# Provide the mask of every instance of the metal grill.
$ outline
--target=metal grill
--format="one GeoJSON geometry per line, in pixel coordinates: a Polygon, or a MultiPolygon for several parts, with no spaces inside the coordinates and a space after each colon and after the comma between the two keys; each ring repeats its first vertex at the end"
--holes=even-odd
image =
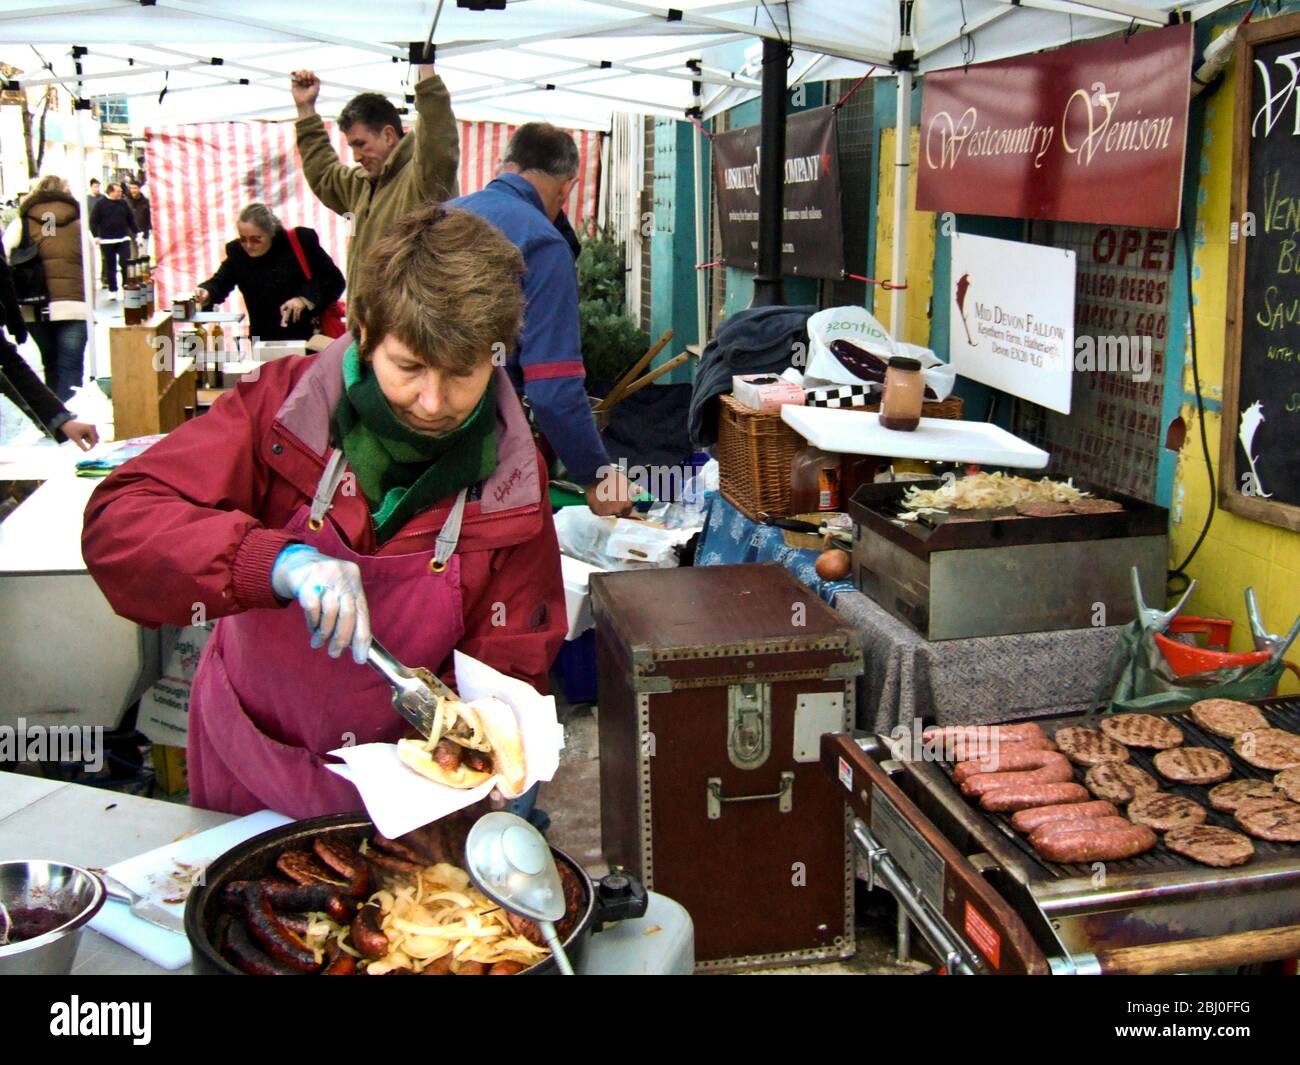
{"type": "MultiPolygon", "coordinates": [[[[1200,804],[1207,812],[1206,824],[1225,828],[1244,834],[1230,813],[1215,810],[1208,801],[1209,786],[1181,784],[1166,780],[1154,768],[1153,757],[1158,752],[1130,747],[1130,763],[1143,769],[1159,782],[1162,791],[1183,796],[1200,804]]],[[[1232,748],[1232,741],[1204,731],[1185,713],[1170,717],[1186,735],[1183,746],[1209,748],[1225,753],[1233,766],[1233,779],[1245,778],[1271,781],[1275,773],[1255,767],[1241,759],[1232,748]]],[[[1108,871],[1115,874],[1153,874],[1205,867],[1189,859],[1166,850],[1162,837],[1153,850],[1134,858],[1106,863],[1108,871]]],[[[1029,861],[1053,879],[1074,879],[1090,875],[1088,865],[1067,865],[1043,861],[1025,837],[1012,828],[1009,816],[980,810],[979,814],[997,827],[1029,861]]],[[[1257,703],[1272,726],[1300,734],[1300,698],[1280,698],[1257,703]]],[[[1251,837],[1255,848],[1255,856],[1248,865],[1274,861],[1295,862],[1300,859],[1300,844],[1270,842],[1251,837]]],[[[1063,727],[1098,727],[1099,714],[1036,721],[1050,737],[1063,727]]],[[[1083,785],[1085,769],[1076,766],[1074,780],[1083,785]]],[[[942,763],[943,770],[952,784],[953,763],[942,763]]]]}

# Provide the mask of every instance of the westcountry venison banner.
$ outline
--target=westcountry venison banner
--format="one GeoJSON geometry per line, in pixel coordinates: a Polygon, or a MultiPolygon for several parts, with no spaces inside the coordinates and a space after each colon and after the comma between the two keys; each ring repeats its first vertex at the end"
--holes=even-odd
{"type": "MultiPolygon", "coordinates": [[[[786,157],[784,161],[784,203],[782,268],[784,273],[838,279],[844,276],[843,231],[841,221],[839,162],[835,109],[829,106],[790,115],[786,127],[786,157]]],[[[752,270],[757,267],[759,176],[762,161],[758,125],[714,135],[712,142],[723,256],[727,266],[752,270]]]]}
{"type": "Polygon", "coordinates": [[[1183,25],[926,75],[924,79],[916,207],[923,210],[1174,229],[1179,225],[1193,45],[1192,26],[1183,25]]]}

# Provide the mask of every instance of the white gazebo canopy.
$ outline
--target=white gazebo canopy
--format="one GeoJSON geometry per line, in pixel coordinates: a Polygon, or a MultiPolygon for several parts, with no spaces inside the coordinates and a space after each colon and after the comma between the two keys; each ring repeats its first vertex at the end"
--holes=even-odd
{"type": "MultiPolygon", "coordinates": [[[[21,69],[20,83],[31,87],[57,79],[80,96],[127,95],[133,126],[168,122],[291,118],[288,74],[299,67],[317,70],[325,87],[318,107],[328,115],[358,91],[379,91],[399,98],[411,89],[407,42],[426,40],[433,25],[436,63],[461,118],[504,121],[544,118],[565,126],[607,129],[615,112],[680,117],[697,102],[707,116],[758,95],[759,77],[755,46],[760,38],[779,38],[794,48],[789,82],[893,74],[903,6],[910,6],[917,72],[997,59],[1137,27],[1165,25],[1178,4],[1165,0],[921,0],[905,5],[893,0],[675,0],[672,7],[643,0],[508,0],[503,10],[471,10],[464,0],[389,0],[374,7],[345,0],[0,0],[0,58],[21,69]],[[71,46],[85,49],[77,81],[71,46]]],[[[1229,0],[1209,0],[1190,9],[1195,19],[1226,6],[1229,0]]]]}

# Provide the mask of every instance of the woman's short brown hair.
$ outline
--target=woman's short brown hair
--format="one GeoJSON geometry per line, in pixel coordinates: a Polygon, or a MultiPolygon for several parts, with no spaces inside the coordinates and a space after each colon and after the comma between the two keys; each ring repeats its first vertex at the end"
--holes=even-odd
{"type": "Polygon", "coordinates": [[[349,304],[362,358],[366,359],[386,336],[396,338],[428,365],[455,373],[468,372],[499,351],[503,356],[513,349],[523,318],[523,297],[520,283],[525,265],[517,248],[488,222],[468,211],[429,205],[398,218],[366,255],[349,304]],[[364,327],[365,342],[359,341],[364,327]]]}

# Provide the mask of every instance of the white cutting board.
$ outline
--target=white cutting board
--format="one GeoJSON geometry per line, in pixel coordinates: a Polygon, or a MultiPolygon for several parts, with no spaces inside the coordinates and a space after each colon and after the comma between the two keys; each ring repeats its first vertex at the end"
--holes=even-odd
{"type": "MultiPolygon", "coordinates": [[[[186,898],[195,881],[211,862],[238,844],[263,832],[291,822],[291,818],[269,810],[263,810],[178,840],[108,867],[105,871],[126,886],[179,918],[183,917],[186,898]]],[[[109,898],[89,926],[167,970],[179,969],[191,961],[190,944],[185,936],[144,921],[132,915],[126,904],[109,898]]]]}
{"type": "Polygon", "coordinates": [[[909,432],[890,430],[880,425],[879,414],[849,409],[821,408],[787,404],[780,407],[783,420],[818,448],[827,452],[872,455],[901,459],[950,462],[964,462],[1031,469],[1045,469],[1050,457],[1048,453],[991,423],[922,417],[916,430],[909,432]]]}

